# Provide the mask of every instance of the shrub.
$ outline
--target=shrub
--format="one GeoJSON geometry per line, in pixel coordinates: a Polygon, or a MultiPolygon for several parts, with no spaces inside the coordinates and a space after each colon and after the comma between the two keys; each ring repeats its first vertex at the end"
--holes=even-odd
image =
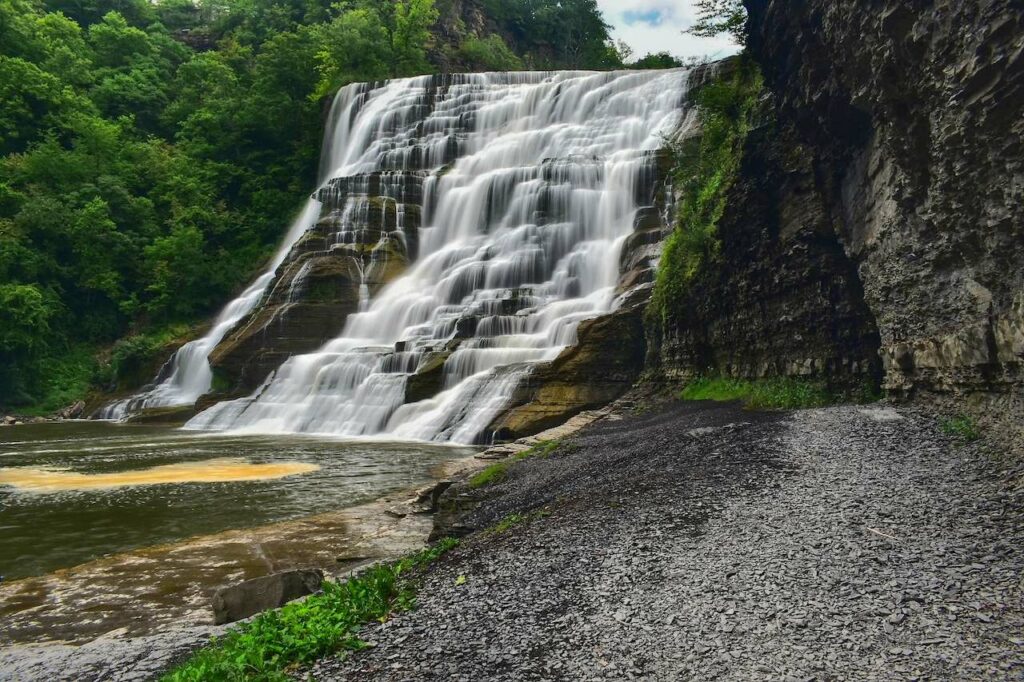
{"type": "Polygon", "coordinates": [[[457,545],[457,540],[446,538],[433,547],[396,562],[375,565],[345,582],[324,582],[323,592],[273,611],[266,612],[211,643],[161,679],[166,682],[273,681],[290,679],[286,670],[308,663],[340,649],[359,650],[367,645],[358,637],[360,627],[366,623],[386,620],[393,612],[414,609],[416,585],[409,577],[410,570],[426,566],[457,545]]]}
{"type": "Polygon", "coordinates": [[[522,70],[524,66],[522,61],[507,45],[499,35],[493,34],[484,38],[468,37],[460,46],[459,50],[460,56],[472,65],[491,71],[507,71],[522,70]]]}

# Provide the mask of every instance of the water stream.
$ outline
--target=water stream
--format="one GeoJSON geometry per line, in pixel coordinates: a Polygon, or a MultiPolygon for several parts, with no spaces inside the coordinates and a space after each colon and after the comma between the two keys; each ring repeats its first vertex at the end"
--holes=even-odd
{"type": "Polygon", "coordinates": [[[190,421],[185,428],[255,434],[311,434],[464,443],[487,442],[490,425],[535,363],[551,360],[575,341],[578,322],[614,308],[621,243],[632,230],[634,215],[652,197],[654,153],[685,121],[686,70],[653,72],[612,72],[504,73],[422,77],[346,87],[338,97],[351,103],[345,114],[331,114],[336,129],[346,128],[344,143],[325,146],[322,171],[327,178],[318,192],[323,216],[337,216],[340,241],[359,238],[344,231],[355,213],[365,210],[370,176],[377,182],[383,210],[402,216],[410,196],[418,196],[423,222],[418,234],[418,258],[407,271],[349,316],[341,333],[316,352],[292,357],[251,396],[213,406],[190,421]],[[444,355],[443,390],[430,399],[407,403],[405,393],[408,376],[437,359],[444,355]]]}

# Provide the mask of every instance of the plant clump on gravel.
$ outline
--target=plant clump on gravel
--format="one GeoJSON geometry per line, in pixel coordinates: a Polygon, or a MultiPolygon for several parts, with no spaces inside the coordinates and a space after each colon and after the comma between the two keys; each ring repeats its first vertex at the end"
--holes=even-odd
{"type": "Polygon", "coordinates": [[[518,525],[525,523],[529,523],[535,520],[550,516],[551,512],[545,509],[524,513],[513,513],[509,514],[504,517],[487,531],[493,535],[501,534],[518,525]]]}
{"type": "Polygon", "coordinates": [[[533,457],[547,457],[561,445],[561,440],[553,439],[540,442],[526,450],[519,452],[504,460],[495,463],[483,469],[471,477],[468,482],[470,488],[475,489],[498,483],[506,478],[510,467],[514,462],[533,457]]]}
{"type": "Polygon", "coordinates": [[[981,431],[976,421],[971,417],[967,415],[960,415],[956,417],[947,418],[940,421],[940,426],[943,432],[947,435],[956,438],[965,443],[970,443],[981,439],[981,431]]]}
{"type": "Polygon", "coordinates": [[[413,570],[425,567],[458,544],[457,539],[445,538],[434,546],[395,562],[378,564],[343,582],[324,582],[323,591],[302,601],[289,604],[280,609],[265,612],[249,622],[214,640],[181,665],[164,676],[162,682],[195,682],[249,680],[267,681],[288,680],[287,671],[339,650],[358,650],[367,646],[357,635],[365,623],[386,621],[392,613],[414,609],[417,584],[410,575],[413,570]]]}

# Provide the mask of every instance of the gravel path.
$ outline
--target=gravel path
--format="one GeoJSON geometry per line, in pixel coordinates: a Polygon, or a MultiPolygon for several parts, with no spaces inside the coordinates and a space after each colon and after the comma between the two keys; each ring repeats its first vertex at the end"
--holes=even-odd
{"type": "Polygon", "coordinates": [[[959,447],[940,434],[933,418],[922,412],[881,408],[839,407],[781,415],[746,412],[722,405],[675,404],[659,412],[591,426],[548,458],[518,463],[467,522],[483,528],[513,512],[540,512],[502,532],[479,532],[428,572],[416,610],[364,632],[376,646],[347,658],[322,661],[311,673],[316,680],[584,680],[588,679],[989,680],[1024,678],[1024,609],[1021,578],[1024,544],[1022,472],[972,446],[959,447]]]}

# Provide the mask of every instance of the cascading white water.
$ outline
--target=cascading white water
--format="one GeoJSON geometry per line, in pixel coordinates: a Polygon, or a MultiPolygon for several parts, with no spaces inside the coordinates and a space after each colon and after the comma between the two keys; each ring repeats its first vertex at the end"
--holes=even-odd
{"type": "MultiPolygon", "coordinates": [[[[378,86],[350,86],[345,96],[355,104],[331,120],[349,131],[345,142],[324,150],[323,176],[344,179],[376,172],[425,172],[418,260],[370,301],[367,310],[350,314],[340,335],[316,352],[292,357],[251,396],[213,406],[190,421],[185,428],[262,433],[305,433],[469,443],[487,439],[487,429],[535,363],[552,360],[575,339],[576,324],[613,308],[621,244],[632,228],[644,182],[649,184],[653,153],[683,123],[687,71],[581,73],[577,72],[484,74],[395,80],[378,86]],[[407,377],[441,354],[444,358],[442,391],[430,399],[406,403],[407,377]]],[[[382,181],[381,195],[396,197],[403,183],[382,181]]],[[[397,200],[385,202],[385,209],[401,210],[397,200]]]]}
{"type": "MultiPolygon", "coordinates": [[[[311,196],[300,210],[267,268],[252,284],[222,310],[205,336],[185,344],[168,360],[152,384],[141,392],[130,397],[105,406],[96,414],[99,419],[120,420],[142,409],[193,404],[199,397],[210,390],[213,376],[208,359],[211,353],[229,331],[252,311],[261,300],[274,279],[277,268],[282,264],[297,240],[314,224],[320,213],[321,203],[311,196]]],[[[324,138],[321,160],[333,158],[349,138],[353,109],[361,105],[361,86],[341,89],[333,101],[324,138]]],[[[329,178],[321,167],[320,183],[329,178]]]]}

